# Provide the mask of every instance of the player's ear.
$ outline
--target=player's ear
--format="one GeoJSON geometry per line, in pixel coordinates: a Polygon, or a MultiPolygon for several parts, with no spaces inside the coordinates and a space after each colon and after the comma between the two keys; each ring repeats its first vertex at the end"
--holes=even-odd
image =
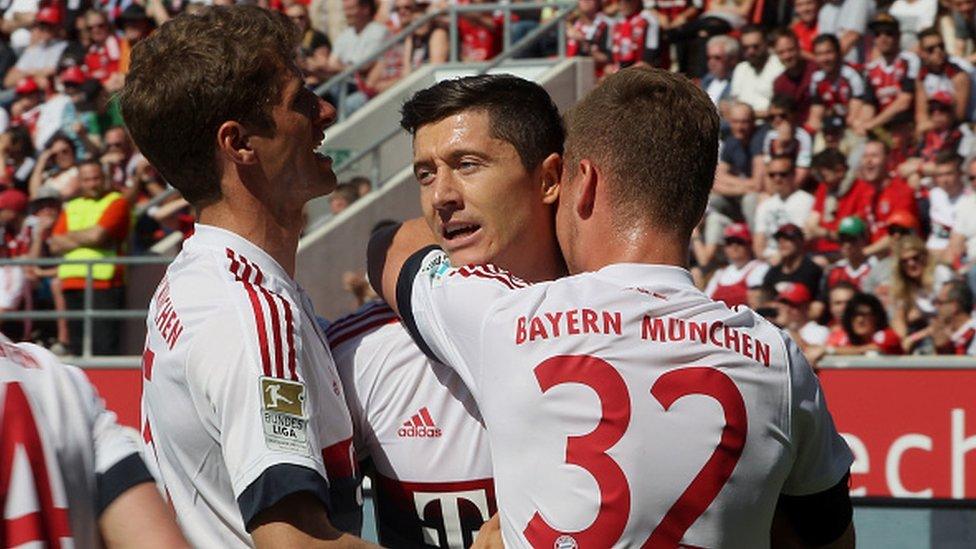
{"type": "Polygon", "coordinates": [[[552,205],[558,202],[561,186],[562,164],[562,158],[558,153],[553,153],[544,159],[540,166],[541,178],[542,202],[548,205],[552,205]]]}
{"type": "Polygon", "coordinates": [[[596,198],[597,188],[600,182],[598,171],[596,167],[590,159],[580,159],[575,176],[577,179],[576,185],[577,189],[574,206],[578,216],[582,219],[587,219],[592,216],[596,198]]]}
{"type": "Polygon", "coordinates": [[[258,160],[254,150],[250,147],[249,134],[242,124],[236,121],[226,121],[218,128],[217,137],[217,141],[219,153],[232,162],[236,164],[253,164],[258,160]]]}

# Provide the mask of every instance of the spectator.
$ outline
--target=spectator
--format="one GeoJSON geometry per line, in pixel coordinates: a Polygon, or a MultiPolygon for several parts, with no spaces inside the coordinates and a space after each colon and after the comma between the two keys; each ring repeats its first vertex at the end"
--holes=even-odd
{"type": "Polygon", "coordinates": [[[847,304],[858,291],[853,285],[848,282],[840,281],[828,290],[827,313],[828,316],[826,324],[832,331],[828,337],[827,344],[832,344],[831,342],[834,337],[839,337],[834,335],[838,331],[843,335],[843,329],[841,321],[845,309],[847,304]]]}
{"type": "Polygon", "coordinates": [[[829,333],[829,329],[810,319],[808,315],[812,296],[804,284],[786,282],[781,284],[775,302],[778,313],[773,322],[780,328],[787,331],[805,354],[813,348],[822,346],[826,343],[829,333]]]}
{"type": "Polygon", "coordinates": [[[725,138],[721,144],[721,150],[713,193],[722,197],[721,205],[716,206],[716,200],[712,201],[713,206],[722,214],[735,220],[742,218],[741,196],[760,191],[762,183],[763,160],[762,156],[763,134],[756,131],[755,118],[751,107],[743,103],[735,103],[729,110],[728,120],[730,128],[729,136],[725,138]]]}
{"type": "Polygon", "coordinates": [[[368,177],[362,176],[355,176],[347,182],[355,186],[358,197],[362,197],[368,194],[372,189],[372,183],[368,177]]]}
{"type": "MultiPolygon", "coordinates": [[[[342,0],[343,11],[348,25],[335,41],[324,75],[329,77],[363,61],[376,52],[387,38],[388,33],[384,25],[373,20],[377,9],[375,0],[342,0]]],[[[367,100],[366,94],[350,83],[346,100],[341,106],[345,114],[350,114],[362,106],[367,100]]],[[[358,74],[360,78],[366,78],[373,64],[361,68],[358,74]]],[[[340,96],[338,88],[329,91],[335,97],[340,96]]]]}
{"type": "Polygon", "coordinates": [[[791,96],[775,96],[770,104],[767,128],[764,136],[763,147],[763,153],[766,160],[776,156],[788,156],[794,160],[796,171],[795,176],[801,186],[806,180],[810,172],[813,146],[811,136],[798,123],[795,104],[791,96]]]}
{"type": "Polygon", "coordinates": [[[956,120],[966,120],[971,84],[969,76],[961,67],[950,60],[946,51],[945,43],[940,33],[933,27],[919,33],[920,55],[922,62],[916,87],[919,91],[916,95],[916,124],[918,132],[923,132],[932,128],[935,123],[930,116],[930,102],[938,97],[940,103],[951,105],[956,120]],[[942,97],[949,97],[947,101],[942,97]]]}
{"type": "Polygon", "coordinates": [[[820,181],[814,194],[815,198],[814,207],[806,222],[808,236],[811,240],[811,249],[818,254],[824,254],[828,260],[835,258],[840,249],[837,237],[837,231],[840,220],[849,216],[857,216],[863,219],[869,219],[874,198],[875,189],[868,182],[848,177],[847,159],[840,152],[833,150],[825,150],[817,155],[814,159],[813,165],[820,181]]]}
{"type": "Polygon", "coordinates": [[[702,74],[699,63],[695,68],[689,61],[688,49],[686,40],[681,40],[691,34],[693,38],[697,38],[698,29],[697,25],[694,31],[682,33],[679,29],[688,28],[690,22],[695,21],[702,7],[702,0],[648,0],[644,5],[657,20],[662,37],[661,50],[668,51],[673,44],[677,51],[679,70],[699,78],[702,74]]]}
{"type": "Polygon", "coordinates": [[[695,78],[703,76],[706,69],[703,56],[707,49],[706,44],[713,37],[727,34],[742,27],[746,23],[754,4],[754,0],[715,0],[706,4],[699,0],[683,1],[673,6],[663,7],[673,2],[654,0],[654,13],[658,14],[667,43],[675,45],[678,53],[680,70],[695,78]],[[660,18],[666,12],[679,15],[664,16],[667,20],[660,18]],[[703,5],[708,9],[703,13],[698,13],[703,5]]]}
{"type": "Polygon", "coordinates": [[[594,59],[597,77],[602,76],[605,67],[610,59],[609,39],[613,21],[602,12],[603,6],[602,0],[579,0],[576,16],[567,20],[566,37],[566,56],[588,56],[594,59]]]}
{"type": "MultiPolygon", "coordinates": [[[[8,189],[0,192],[0,228],[3,234],[3,248],[0,258],[16,258],[26,255],[29,250],[30,236],[23,231],[23,224],[28,204],[28,196],[20,190],[8,189]]],[[[0,312],[9,312],[21,310],[29,303],[30,292],[25,268],[17,265],[0,266],[0,312]]],[[[30,332],[30,321],[0,321],[0,332],[14,339],[24,339],[30,332]]]]}
{"type": "Polygon", "coordinates": [[[824,116],[838,116],[844,119],[848,127],[857,127],[872,116],[874,110],[864,102],[868,95],[868,91],[862,76],[851,66],[843,62],[839,53],[839,43],[835,35],[825,34],[817,37],[814,41],[814,51],[817,69],[811,77],[810,90],[812,101],[807,126],[814,134],[822,129],[824,116]]]}
{"type": "MultiPolygon", "coordinates": [[[[124,42],[123,53],[120,64],[120,70],[123,74],[128,72],[129,53],[133,47],[147,37],[156,27],[156,22],[147,13],[146,8],[137,3],[133,3],[128,6],[115,18],[115,22],[120,28],[124,42]]],[[[150,4],[154,3],[150,0],[150,4]]]]}
{"type": "Polygon", "coordinates": [[[14,127],[9,129],[0,136],[0,185],[7,187],[13,187],[23,191],[27,191],[30,178],[35,162],[34,158],[35,152],[31,138],[26,129],[22,127],[14,127]]]}
{"type": "Polygon", "coordinates": [[[889,215],[887,222],[887,248],[875,255],[883,258],[874,265],[868,274],[862,281],[861,285],[862,291],[874,294],[887,301],[896,261],[892,253],[900,240],[910,235],[918,235],[919,222],[917,217],[911,213],[903,210],[896,210],[889,215]]]}
{"type": "Polygon", "coordinates": [[[898,37],[901,47],[905,49],[914,49],[918,42],[917,36],[919,32],[934,25],[939,8],[938,0],[896,0],[888,7],[888,14],[899,23],[901,31],[898,37]]]}
{"type": "Polygon", "coordinates": [[[85,63],[90,77],[97,80],[111,93],[118,91],[124,83],[124,75],[121,71],[121,62],[123,55],[128,55],[123,50],[123,42],[116,36],[107,16],[100,11],[93,9],[85,13],[84,19],[91,43],[85,56],[85,63]]]}
{"type": "MultiPolygon", "coordinates": [[[[414,31],[410,38],[405,41],[402,48],[391,48],[378,63],[374,65],[367,78],[366,83],[368,94],[372,96],[386,90],[404,77],[423,65],[446,63],[449,55],[449,38],[447,30],[428,22],[414,31]]],[[[413,0],[396,0],[396,12],[401,25],[405,27],[411,24],[417,16],[422,15],[424,9],[413,0]]]]}
{"type": "Polygon", "coordinates": [[[813,205],[814,200],[813,196],[799,187],[792,157],[774,156],[768,161],[765,172],[767,180],[766,187],[772,194],[758,205],[756,215],[756,234],[754,250],[757,256],[772,262],[778,262],[778,251],[777,240],[773,235],[786,224],[800,225],[804,222],[813,205]]]}
{"type": "Polygon", "coordinates": [[[909,235],[898,240],[895,244],[893,254],[897,261],[892,272],[889,308],[892,312],[891,317],[892,327],[904,341],[905,347],[909,350],[930,336],[929,322],[935,314],[934,300],[942,285],[952,278],[952,272],[944,265],[938,264],[921,239],[913,235],[909,235]]]}
{"type": "Polygon", "coordinates": [[[813,61],[813,40],[819,34],[818,17],[819,6],[818,0],[794,0],[794,8],[795,22],[789,27],[797,38],[798,43],[802,57],[809,61],[813,61]]]}
{"type": "Polygon", "coordinates": [[[936,158],[933,179],[936,186],[929,191],[929,217],[931,224],[931,232],[926,243],[927,248],[933,252],[936,258],[941,256],[943,251],[948,247],[950,235],[958,217],[957,209],[962,197],[974,194],[964,183],[960,173],[962,158],[953,152],[949,151],[940,153],[936,158]]]}
{"type": "Polygon", "coordinates": [[[828,116],[824,118],[822,130],[823,146],[824,148],[822,152],[828,150],[834,150],[846,156],[850,149],[844,142],[847,126],[843,117],[839,116],[828,116]]]}
{"type": "MultiPolygon", "coordinates": [[[[470,12],[462,14],[458,20],[458,31],[461,43],[461,59],[465,61],[484,61],[494,58],[502,49],[502,22],[495,13],[487,12],[470,12]]],[[[471,4],[486,4],[487,0],[471,0],[471,4]]]]}
{"type": "Polygon", "coordinates": [[[358,189],[354,183],[346,182],[337,186],[330,197],[330,210],[333,215],[339,214],[355,202],[359,197],[358,189]]]}
{"type": "MultiPolygon", "coordinates": [[[[871,89],[871,94],[876,104],[876,114],[869,119],[865,119],[856,125],[855,131],[862,135],[876,128],[882,127],[896,117],[910,117],[914,115],[913,104],[916,80],[920,69],[920,61],[917,55],[908,51],[903,51],[899,46],[898,38],[900,33],[898,20],[886,14],[880,14],[869,24],[874,38],[874,45],[879,54],[874,60],[868,63],[865,70],[867,82],[871,89]]],[[[915,0],[916,3],[928,0],[915,0]]]]}
{"type": "Polygon", "coordinates": [[[780,263],[770,268],[763,280],[763,291],[768,296],[777,296],[782,282],[793,282],[803,284],[811,295],[815,295],[819,288],[823,272],[822,268],[811,260],[804,250],[804,236],[802,231],[796,224],[786,224],[778,229],[773,235],[777,242],[780,256],[780,263]]]}
{"type": "Polygon", "coordinates": [[[976,57],[973,56],[974,50],[974,39],[976,39],[976,0],[951,0],[951,12],[945,17],[940,25],[944,37],[947,43],[948,53],[953,56],[964,58],[971,63],[976,62],[976,57]],[[947,28],[952,33],[946,33],[947,28]]]}
{"type": "Polygon", "coordinates": [[[761,27],[749,25],[742,29],[741,42],[745,60],[739,63],[733,71],[732,82],[732,95],[733,99],[750,105],[758,118],[765,118],[769,103],[773,95],[773,82],[783,72],[783,67],[777,57],[769,55],[765,34],[761,27]]]}
{"type": "Polygon", "coordinates": [[[903,178],[890,175],[887,170],[889,153],[887,145],[881,140],[871,138],[865,144],[862,152],[859,170],[859,179],[871,185],[875,190],[870,219],[872,223],[870,239],[871,243],[865,251],[870,255],[879,255],[888,249],[888,237],[887,230],[890,216],[896,211],[907,212],[917,219],[918,209],[914,191],[903,178]]]}
{"type": "Polygon", "coordinates": [[[973,317],[974,296],[972,291],[965,282],[957,280],[950,280],[942,286],[934,303],[937,311],[932,320],[932,336],[935,349],[938,354],[944,354],[976,356],[976,321],[973,317]]]}
{"type": "Polygon", "coordinates": [[[966,171],[965,178],[969,183],[971,191],[965,194],[958,202],[955,207],[955,222],[950,233],[949,242],[944,258],[946,263],[954,267],[965,267],[973,284],[976,285],[976,269],[971,268],[976,259],[976,192],[972,192],[972,186],[976,184],[976,158],[970,158],[966,163],[966,171]]]}
{"type": "MultiPolygon", "coordinates": [[[[33,258],[51,257],[46,243],[60,214],[61,208],[60,194],[52,188],[42,188],[38,195],[31,198],[29,205],[30,214],[24,222],[25,232],[29,235],[30,241],[28,257],[33,258]]],[[[38,267],[28,270],[28,278],[32,281],[34,286],[31,297],[32,308],[36,310],[53,310],[64,313],[67,309],[60,281],[57,276],[57,267],[38,267]]],[[[50,322],[40,321],[31,323],[33,327],[31,338],[49,348],[54,353],[60,356],[69,354],[70,339],[67,320],[62,318],[50,322]]]]}
{"type": "Polygon", "coordinates": [[[851,355],[872,354],[903,355],[900,338],[896,332],[889,327],[887,316],[881,303],[876,297],[870,294],[858,293],[847,304],[842,318],[843,336],[835,345],[828,345],[825,349],[826,355],[851,355]]]}
{"type": "Polygon", "coordinates": [[[638,63],[654,66],[662,65],[660,41],[660,34],[661,30],[657,19],[649,13],[644,11],[641,0],[619,0],[617,4],[619,9],[619,13],[611,31],[611,61],[606,70],[611,73],[638,63]]]}
{"type": "Polygon", "coordinates": [[[724,255],[729,264],[715,272],[704,292],[712,299],[724,302],[729,308],[741,305],[748,305],[754,308],[758,306],[762,282],[769,268],[768,264],[755,258],[752,252],[752,239],[748,226],[743,223],[734,223],[725,228],[724,235],[724,255]]]}
{"type": "Polygon", "coordinates": [[[738,60],[740,50],[738,42],[729,36],[722,35],[709,38],[706,46],[707,58],[707,72],[701,81],[700,86],[708,94],[712,101],[723,115],[723,118],[728,116],[728,106],[731,101],[731,74],[738,60]]]}
{"type": "Polygon", "coordinates": [[[842,219],[838,227],[838,236],[841,246],[841,259],[827,268],[820,295],[826,300],[828,291],[841,282],[846,282],[862,292],[861,282],[865,279],[872,269],[873,259],[865,255],[864,248],[868,239],[868,229],[863,220],[856,216],[852,216],[842,219]]]}
{"type": "Polygon", "coordinates": [[[967,124],[959,124],[955,117],[953,100],[947,93],[939,92],[928,101],[928,129],[922,132],[922,139],[919,145],[918,157],[907,164],[916,168],[916,176],[931,176],[934,171],[936,158],[941,154],[956,154],[967,157],[972,148],[973,135],[971,130],[967,124]]]}
{"type": "Polygon", "coordinates": [[[296,26],[299,30],[301,37],[298,60],[298,65],[304,73],[306,85],[312,86],[320,84],[328,79],[329,58],[332,50],[331,43],[326,35],[312,28],[306,6],[296,3],[285,8],[285,14],[296,26]]]}
{"type": "Polygon", "coordinates": [[[840,56],[849,63],[862,64],[866,57],[865,36],[867,25],[873,15],[876,3],[872,0],[826,0],[818,12],[818,29],[819,35],[831,35],[837,38],[840,56]]]}
{"type": "Polygon", "coordinates": [[[79,191],[78,171],[76,146],[72,140],[62,133],[57,133],[49,141],[46,147],[40,154],[33,170],[29,184],[29,193],[31,197],[36,197],[42,187],[54,188],[60,195],[64,201],[75,197],[79,191]]]}
{"type": "MultiPolygon", "coordinates": [[[[81,196],[66,203],[48,241],[52,253],[68,259],[87,259],[114,258],[121,254],[129,229],[130,217],[129,206],[119,193],[109,190],[101,165],[97,161],[87,160],[79,166],[81,196]]],[[[93,288],[93,308],[97,310],[124,308],[124,279],[122,266],[112,264],[95,264],[92,268],[93,288]]],[[[83,310],[87,270],[85,265],[64,264],[57,269],[69,310],[83,310]]],[[[92,351],[95,355],[110,355],[119,353],[120,322],[116,320],[93,320],[91,335],[92,351]]],[[[81,354],[83,334],[81,320],[69,322],[71,349],[74,354],[81,354]]]]}
{"type": "Polygon", "coordinates": [[[805,122],[809,117],[809,111],[812,104],[812,98],[810,94],[810,82],[816,67],[812,61],[804,57],[799,47],[797,36],[791,30],[781,30],[774,34],[773,44],[774,52],[784,68],[783,72],[774,80],[773,87],[774,98],[779,97],[792,97],[795,105],[797,119],[805,122]]]}
{"type": "Polygon", "coordinates": [[[72,82],[84,81],[84,76],[77,67],[70,67],[61,73],[58,78],[58,92],[49,95],[47,99],[37,107],[33,130],[33,138],[35,147],[40,148],[59,132],[66,134],[77,145],[86,145],[84,127],[80,122],[80,118],[75,105],[76,97],[68,94],[75,91],[72,82]]]}
{"type": "Polygon", "coordinates": [[[54,7],[47,7],[38,11],[31,27],[31,44],[23,52],[16,63],[5,75],[3,83],[5,88],[11,88],[15,86],[23,79],[27,77],[32,78],[46,86],[47,79],[56,73],[59,61],[68,44],[62,37],[62,21],[60,11],[54,7]]]}

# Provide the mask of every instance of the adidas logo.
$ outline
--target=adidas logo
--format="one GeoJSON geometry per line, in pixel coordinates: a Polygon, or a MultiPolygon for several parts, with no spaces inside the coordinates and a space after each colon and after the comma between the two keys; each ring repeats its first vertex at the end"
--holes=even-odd
{"type": "Polygon", "coordinates": [[[426,407],[422,407],[417,414],[414,414],[409,420],[405,421],[397,433],[399,437],[416,438],[431,438],[442,437],[442,430],[436,426],[426,407]]]}

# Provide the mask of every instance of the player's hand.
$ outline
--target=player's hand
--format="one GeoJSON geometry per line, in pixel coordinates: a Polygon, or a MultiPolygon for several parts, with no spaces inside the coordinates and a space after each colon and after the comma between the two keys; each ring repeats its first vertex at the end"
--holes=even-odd
{"type": "Polygon", "coordinates": [[[501,535],[499,515],[497,513],[482,525],[471,549],[495,549],[504,547],[503,541],[501,535]]]}

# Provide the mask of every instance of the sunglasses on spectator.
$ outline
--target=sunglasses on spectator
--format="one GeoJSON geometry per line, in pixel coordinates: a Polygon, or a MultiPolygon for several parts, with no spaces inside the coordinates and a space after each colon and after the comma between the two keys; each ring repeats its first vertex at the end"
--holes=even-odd
{"type": "Polygon", "coordinates": [[[921,263],[923,260],[922,254],[915,254],[910,256],[904,257],[900,259],[900,264],[905,265],[912,263],[917,264],[921,263]]]}
{"type": "Polygon", "coordinates": [[[418,11],[418,7],[414,5],[403,5],[399,6],[396,6],[395,9],[398,13],[410,13],[418,11]]]}
{"type": "Polygon", "coordinates": [[[880,28],[876,30],[875,34],[879,36],[884,35],[895,37],[899,35],[899,34],[895,29],[891,28],[880,28]]]}
{"type": "Polygon", "coordinates": [[[923,47],[923,50],[927,53],[933,53],[938,50],[944,51],[945,47],[944,43],[936,43],[938,44],[933,44],[929,46],[923,47]]]}
{"type": "Polygon", "coordinates": [[[86,25],[86,29],[90,31],[98,29],[104,29],[108,28],[108,24],[106,23],[95,23],[97,24],[86,25]]]}
{"type": "Polygon", "coordinates": [[[73,154],[70,148],[64,147],[65,148],[52,149],[51,153],[55,155],[68,154],[73,154]]]}
{"type": "Polygon", "coordinates": [[[767,174],[770,179],[786,178],[792,175],[793,171],[781,171],[777,172],[773,171],[767,171],[767,174]]]}
{"type": "Polygon", "coordinates": [[[904,227],[896,225],[892,225],[888,227],[887,231],[889,235],[907,235],[912,233],[911,229],[904,227]]]}
{"type": "Polygon", "coordinates": [[[848,235],[838,235],[838,241],[842,243],[852,243],[856,242],[860,240],[860,236],[848,235]]]}
{"type": "Polygon", "coordinates": [[[784,120],[788,119],[788,117],[786,113],[778,112],[774,113],[770,112],[768,116],[769,116],[770,120],[777,120],[781,119],[784,120]]]}
{"type": "Polygon", "coordinates": [[[746,241],[738,238],[729,238],[725,239],[725,246],[734,245],[740,245],[744,246],[747,244],[746,241]]]}
{"type": "Polygon", "coordinates": [[[743,43],[742,45],[742,49],[747,51],[750,50],[757,49],[761,48],[762,44],[761,43],[753,44],[747,44],[743,43]]]}
{"type": "Polygon", "coordinates": [[[852,316],[855,317],[873,317],[874,313],[872,309],[856,309],[852,316]]]}
{"type": "Polygon", "coordinates": [[[706,57],[710,60],[723,60],[727,57],[724,55],[709,55],[706,57]]]}
{"type": "Polygon", "coordinates": [[[305,15],[290,15],[292,16],[288,16],[290,20],[299,21],[304,21],[308,19],[305,15]]]}

